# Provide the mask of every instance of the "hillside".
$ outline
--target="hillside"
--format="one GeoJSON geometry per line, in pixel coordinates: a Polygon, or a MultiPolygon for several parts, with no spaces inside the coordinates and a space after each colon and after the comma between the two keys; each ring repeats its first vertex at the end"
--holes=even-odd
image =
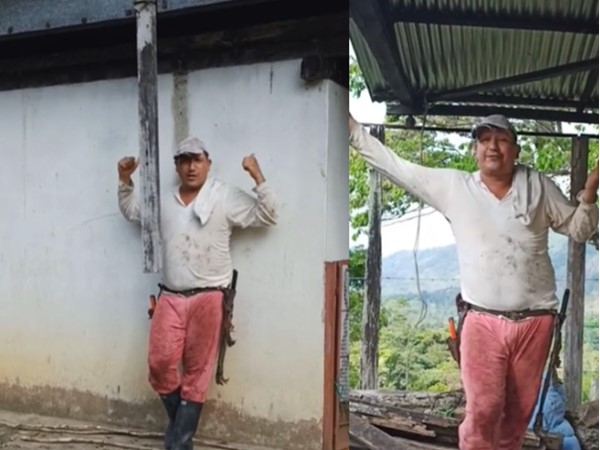
{"type": "MultiPolygon", "coordinates": [[[[428,323],[439,323],[454,313],[454,299],[459,290],[459,276],[456,249],[455,245],[418,251],[419,271],[423,296],[428,306],[428,323]]],[[[401,251],[384,258],[382,264],[382,295],[384,300],[392,298],[403,298],[409,301],[410,309],[414,311],[419,308],[414,257],[412,251],[401,251]]],[[[598,251],[590,245],[586,245],[586,314],[598,314],[598,251]]],[[[557,276],[557,282],[559,293],[563,290],[565,286],[568,244],[567,237],[551,233],[549,242],[550,254],[557,276]]]]}

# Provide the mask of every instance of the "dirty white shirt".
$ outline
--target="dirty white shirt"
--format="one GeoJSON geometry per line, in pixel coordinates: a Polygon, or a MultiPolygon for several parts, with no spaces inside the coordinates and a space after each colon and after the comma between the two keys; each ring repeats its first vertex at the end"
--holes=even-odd
{"type": "Polygon", "coordinates": [[[537,201],[529,206],[530,218],[521,220],[515,210],[516,198],[526,197],[514,181],[511,189],[502,200],[497,199],[481,181],[479,172],[471,173],[452,169],[428,168],[402,160],[372,136],[362,126],[356,125],[350,136],[350,143],[368,163],[385,176],[443,214],[450,222],[456,241],[460,272],[462,297],[468,302],[484,308],[506,311],[533,309],[556,308],[558,304],[554,272],[548,252],[548,239],[549,227],[582,243],[590,238],[598,227],[598,207],[594,204],[581,204],[573,206],[551,179],[532,170],[540,180],[537,201]]]}
{"type": "MultiPolygon", "coordinates": [[[[195,199],[186,206],[181,200],[178,189],[162,199],[161,206],[161,232],[163,259],[163,283],[169,288],[175,290],[184,290],[202,287],[227,287],[231,282],[233,267],[230,252],[230,237],[233,226],[242,228],[273,225],[277,222],[276,199],[269,185],[265,182],[254,188],[256,198],[240,189],[228,185],[214,178],[209,177],[195,199]]],[[[140,224],[140,209],[133,186],[119,182],[118,197],[120,211],[127,220],[140,224]]]]}

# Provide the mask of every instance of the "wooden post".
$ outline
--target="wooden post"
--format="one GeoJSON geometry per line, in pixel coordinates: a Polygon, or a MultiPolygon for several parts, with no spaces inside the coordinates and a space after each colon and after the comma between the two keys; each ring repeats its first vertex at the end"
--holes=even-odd
{"type": "MultiPolygon", "coordinates": [[[[566,391],[567,409],[572,410],[581,403],[583,366],[584,299],[585,277],[585,244],[577,243],[569,238],[568,250],[567,279],[567,285],[571,291],[565,324],[564,382],[566,391]]],[[[589,139],[585,137],[572,137],[570,194],[572,202],[576,202],[576,196],[584,186],[587,176],[587,160],[589,139]]]]}
{"type": "MultiPolygon", "coordinates": [[[[366,266],[366,286],[363,307],[361,330],[361,372],[360,383],[361,389],[378,389],[378,341],[381,295],[381,218],[380,195],[380,175],[372,167],[369,171],[370,189],[368,205],[369,209],[369,230],[366,266]]],[[[381,142],[384,142],[384,126],[377,126],[371,129],[371,134],[378,138],[381,142]]]]}
{"type": "Polygon", "coordinates": [[[144,258],[144,272],[158,272],[161,267],[160,220],[160,191],[158,141],[157,62],[156,41],[156,0],[134,0],[134,5],[136,12],[137,38],[138,96],[140,168],[142,197],[141,212],[142,239],[144,258]]]}

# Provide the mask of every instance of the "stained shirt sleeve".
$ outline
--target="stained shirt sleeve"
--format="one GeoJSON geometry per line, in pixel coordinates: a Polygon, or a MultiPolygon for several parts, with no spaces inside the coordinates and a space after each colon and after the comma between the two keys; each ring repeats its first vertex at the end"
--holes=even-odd
{"type": "Polygon", "coordinates": [[[118,204],[121,213],[125,219],[131,222],[139,224],[141,223],[140,210],[139,204],[135,192],[133,182],[129,185],[119,180],[118,193],[118,204]]]}
{"type": "Polygon", "coordinates": [[[377,139],[369,134],[365,128],[356,123],[350,134],[350,144],[364,159],[367,163],[395,184],[401,187],[442,213],[446,215],[454,184],[460,172],[454,169],[430,168],[406,161],[398,156],[390,149],[385,146],[377,139]]]}
{"type": "Polygon", "coordinates": [[[592,204],[580,203],[576,206],[572,204],[555,183],[547,177],[543,177],[545,196],[545,211],[549,220],[551,228],[558,233],[568,236],[578,242],[584,242],[591,238],[598,228],[599,216],[599,212],[597,204],[592,204]]]}
{"type": "Polygon", "coordinates": [[[254,227],[272,226],[276,224],[278,219],[277,204],[276,198],[272,189],[267,182],[263,182],[252,190],[256,195],[255,197],[240,189],[235,187],[228,187],[225,200],[226,204],[227,218],[229,222],[232,226],[243,228],[254,227]]]}

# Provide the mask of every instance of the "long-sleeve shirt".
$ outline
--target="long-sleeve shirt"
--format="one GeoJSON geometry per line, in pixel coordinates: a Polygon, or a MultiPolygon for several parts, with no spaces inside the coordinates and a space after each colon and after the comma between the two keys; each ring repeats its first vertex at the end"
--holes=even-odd
{"type": "Polygon", "coordinates": [[[530,221],[526,224],[516,216],[514,208],[515,183],[503,199],[496,198],[481,180],[479,172],[472,173],[446,168],[427,168],[401,159],[371,135],[362,126],[356,125],[350,135],[350,143],[369,164],[385,176],[443,214],[450,222],[456,241],[461,283],[461,294],[465,301],[484,308],[506,311],[553,308],[558,305],[554,272],[548,252],[548,234],[550,228],[579,242],[583,242],[591,237],[598,227],[598,205],[581,203],[574,207],[552,180],[539,173],[541,195],[537,202],[530,206],[530,221]]]}
{"type": "MultiPolygon", "coordinates": [[[[277,221],[277,209],[275,195],[266,181],[253,189],[257,197],[252,196],[240,189],[225,184],[214,179],[209,179],[194,200],[186,206],[181,199],[178,190],[170,195],[166,195],[161,203],[161,234],[163,258],[162,278],[165,285],[172,290],[183,290],[204,287],[225,287],[230,284],[233,268],[230,252],[230,235],[234,227],[244,228],[275,225],[277,221]]],[[[119,182],[118,193],[119,208],[124,217],[131,222],[140,223],[140,208],[135,193],[134,186],[119,182]]]]}

